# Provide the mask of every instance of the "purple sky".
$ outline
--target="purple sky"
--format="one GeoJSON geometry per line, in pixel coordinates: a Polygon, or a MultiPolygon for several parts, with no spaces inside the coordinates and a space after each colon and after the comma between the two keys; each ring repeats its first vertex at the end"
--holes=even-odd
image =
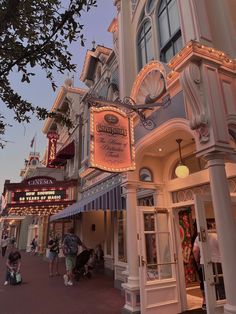
{"type": "MultiPolygon", "coordinates": [[[[36,150],[43,156],[44,151],[46,144],[46,139],[42,132],[43,123],[33,118],[30,124],[19,124],[13,120],[13,116],[11,111],[7,110],[2,102],[0,102],[0,110],[7,118],[7,122],[13,124],[13,128],[8,128],[4,139],[10,141],[2,151],[0,148],[0,191],[2,193],[5,179],[9,179],[13,182],[20,182],[19,174],[24,165],[24,159],[28,157],[30,150],[30,143],[36,132],[36,150]]],[[[82,83],[78,80],[82,69],[85,54],[87,50],[93,48],[91,43],[94,39],[97,43],[112,48],[112,35],[107,30],[112,20],[116,15],[116,10],[113,4],[113,0],[98,0],[98,7],[91,9],[88,13],[84,13],[82,17],[82,24],[84,24],[84,33],[86,40],[85,47],[81,47],[79,43],[72,45],[71,50],[74,57],[73,62],[77,64],[77,70],[74,76],[74,86],[83,87],[82,83]]],[[[29,85],[20,83],[16,75],[12,74],[11,82],[15,89],[20,92],[22,96],[36,104],[43,106],[50,109],[56,97],[57,90],[54,93],[48,81],[45,76],[39,69],[29,85]]],[[[58,88],[62,85],[68,73],[64,75],[54,74],[58,88]]]]}

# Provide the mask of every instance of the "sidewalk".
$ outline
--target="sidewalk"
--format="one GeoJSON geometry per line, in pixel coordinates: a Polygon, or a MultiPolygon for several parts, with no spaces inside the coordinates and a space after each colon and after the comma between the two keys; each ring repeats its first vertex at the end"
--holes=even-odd
{"type": "MultiPolygon", "coordinates": [[[[39,256],[34,256],[21,252],[22,256],[22,272],[23,283],[19,286],[4,286],[5,274],[5,260],[0,256],[0,314],[43,314],[47,313],[52,314],[120,314],[125,301],[119,290],[113,288],[113,280],[105,275],[99,274],[94,274],[91,279],[87,279],[83,278],[72,287],[68,287],[64,286],[63,280],[62,276],[50,278],[48,274],[48,262],[39,256]]],[[[64,273],[64,259],[60,259],[59,270],[61,275],[64,273]]]]}

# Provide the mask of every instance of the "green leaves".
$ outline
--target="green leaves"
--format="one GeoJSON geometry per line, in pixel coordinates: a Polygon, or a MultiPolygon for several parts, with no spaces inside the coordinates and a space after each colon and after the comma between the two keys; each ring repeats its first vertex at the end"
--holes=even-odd
{"type": "MultiPolygon", "coordinates": [[[[47,77],[50,82],[53,89],[57,88],[53,76],[54,69],[61,73],[75,71],[76,66],[71,63],[71,54],[68,49],[69,44],[79,39],[82,46],[84,46],[83,26],[80,22],[81,12],[96,6],[97,1],[93,0],[68,0],[65,8],[65,0],[2,0],[0,8],[0,97],[6,106],[13,110],[15,118],[18,122],[29,122],[31,114],[34,112],[39,119],[43,119],[47,118],[49,114],[45,108],[41,108],[36,105],[31,104],[25,100],[11,88],[8,77],[11,72],[16,69],[21,76],[22,83],[30,83],[30,77],[35,75],[34,68],[38,66],[45,71],[47,77]]],[[[0,112],[0,134],[4,134],[6,127],[8,126],[0,112]]],[[[64,117],[60,117],[62,122],[69,126],[70,122],[64,117]]],[[[3,140],[0,136],[0,147],[3,140]]]]}

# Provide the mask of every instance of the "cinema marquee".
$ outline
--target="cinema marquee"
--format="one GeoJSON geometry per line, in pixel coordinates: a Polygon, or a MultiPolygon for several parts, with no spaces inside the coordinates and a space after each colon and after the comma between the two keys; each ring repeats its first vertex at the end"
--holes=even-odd
{"type": "Polygon", "coordinates": [[[132,170],[135,170],[134,140],[133,127],[133,119],[121,110],[117,108],[108,106],[97,108],[91,106],[90,113],[90,137],[91,141],[90,152],[90,167],[96,168],[110,172],[120,172],[132,170]]]}

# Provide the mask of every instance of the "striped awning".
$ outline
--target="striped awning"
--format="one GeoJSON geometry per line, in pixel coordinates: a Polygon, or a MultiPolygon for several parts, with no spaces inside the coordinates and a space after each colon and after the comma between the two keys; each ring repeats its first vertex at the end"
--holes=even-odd
{"type": "Polygon", "coordinates": [[[73,216],[81,212],[91,211],[98,210],[110,210],[112,211],[117,210],[121,210],[125,209],[125,200],[122,196],[121,191],[121,186],[119,180],[114,180],[110,179],[91,188],[83,193],[81,200],[69,206],[63,210],[52,216],[51,215],[50,221],[54,221],[60,219],[73,216]]]}

